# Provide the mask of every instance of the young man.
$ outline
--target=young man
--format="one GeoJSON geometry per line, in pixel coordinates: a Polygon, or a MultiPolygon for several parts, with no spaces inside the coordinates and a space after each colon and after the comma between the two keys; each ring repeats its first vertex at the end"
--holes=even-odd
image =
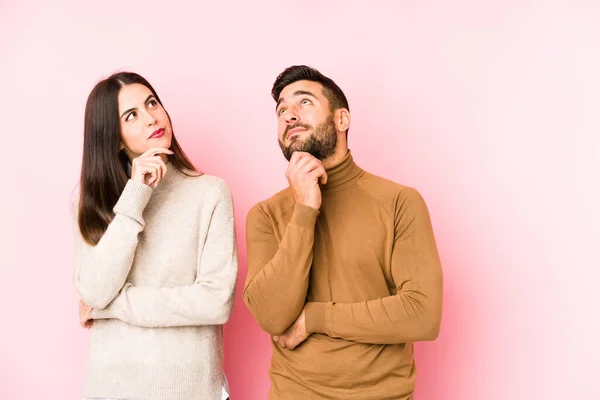
{"type": "Polygon", "coordinates": [[[415,372],[412,341],[434,340],[439,333],[442,305],[442,273],[427,207],[417,191],[368,173],[355,164],[347,145],[350,111],[345,95],[333,81],[310,67],[293,65],[276,78],[272,91],[276,106],[279,144],[289,163],[286,174],[290,187],[253,207],[247,219],[248,274],[244,291],[244,301],[262,328],[271,334],[274,342],[270,373],[271,385],[269,399],[411,399],[414,390],[415,372]]]}

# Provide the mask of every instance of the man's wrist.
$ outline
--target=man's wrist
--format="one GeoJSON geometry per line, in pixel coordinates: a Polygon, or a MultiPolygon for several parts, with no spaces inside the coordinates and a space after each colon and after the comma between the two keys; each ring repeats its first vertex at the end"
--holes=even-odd
{"type": "Polygon", "coordinates": [[[328,305],[332,303],[326,302],[307,302],[304,309],[305,313],[305,325],[307,334],[318,333],[328,334],[327,330],[326,321],[326,314],[328,305]]]}

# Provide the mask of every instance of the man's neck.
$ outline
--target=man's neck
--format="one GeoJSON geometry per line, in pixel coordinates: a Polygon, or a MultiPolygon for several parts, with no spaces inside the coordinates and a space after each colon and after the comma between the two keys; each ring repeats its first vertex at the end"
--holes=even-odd
{"type": "Polygon", "coordinates": [[[337,149],[335,153],[321,162],[326,170],[336,165],[340,164],[343,159],[345,158],[348,153],[348,148],[344,147],[344,148],[337,149]]]}

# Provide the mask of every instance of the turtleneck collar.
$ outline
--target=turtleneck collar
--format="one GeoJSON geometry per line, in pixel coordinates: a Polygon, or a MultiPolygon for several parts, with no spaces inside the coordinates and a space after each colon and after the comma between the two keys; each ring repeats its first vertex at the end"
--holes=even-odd
{"type": "Polygon", "coordinates": [[[350,150],[348,152],[341,162],[327,169],[326,168],[327,176],[327,182],[325,185],[321,185],[322,190],[326,190],[346,185],[352,183],[357,178],[365,172],[359,167],[356,164],[353,160],[350,150]]]}

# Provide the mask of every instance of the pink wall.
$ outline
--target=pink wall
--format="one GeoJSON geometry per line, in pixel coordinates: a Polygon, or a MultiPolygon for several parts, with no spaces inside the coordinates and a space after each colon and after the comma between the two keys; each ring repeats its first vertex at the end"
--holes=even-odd
{"type": "Polygon", "coordinates": [[[441,334],[437,342],[417,344],[418,379],[417,400],[600,399],[598,333],[600,262],[597,247],[600,236],[600,4],[597,0],[383,1],[360,2],[334,1],[191,2],[115,1],[22,2],[3,0],[0,4],[0,123],[3,140],[1,181],[0,399],[80,399],[89,334],[77,325],[77,296],[71,281],[72,243],[68,200],[79,174],[84,103],[95,81],[117,69],[137,70],[154,84],[173,119],[180,142],[203,171],[224,177],[234,193],[241,261],[237,305],[226,331],[226,366],[235,400],[264,399],[268,387],[269,337],[261,332],[240,299],[245,275],[245,217],[250,206],[285,186],[283,158],[278,150],[270,87],[277,74],[292,63],[308,63],[338,81],[350,100],[353,120],[349,144],[358,163],[369,171],[418,188],[429,203],[445,272],[445,309],[441,334]]]}

